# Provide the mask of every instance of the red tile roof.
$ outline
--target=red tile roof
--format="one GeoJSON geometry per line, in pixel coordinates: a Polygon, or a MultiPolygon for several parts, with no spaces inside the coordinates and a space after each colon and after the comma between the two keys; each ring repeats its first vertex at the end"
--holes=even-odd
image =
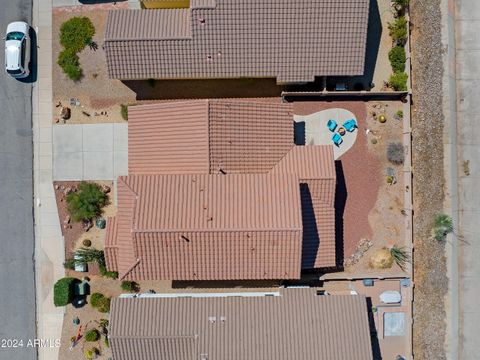
{"type": "Polygon", "coordinates": [[[202,101],[176,102],[133,107],[133,118],[129,122],[129,164],[132,174],[145,174],[118,178],[118,221],[109,223],[107,231],[106,255],[109,268],[118,269],[120,276],[132,279],[291,279],[299,277],[301,268],[335,267],[335,218],[334,201],[336,177],[332,146],[296,146],[292,145],[293,129],[290,105],[280,104],[203,100],[202,101]],[[188,139],[189,146],[176,140],[182,137],[188,139]],[[218,173],[216,164],[220,164],[224,175],[218,173]]]}
{"type": "Polygon", "coordinates": [[[170,102],[129,107],[129,173],[134,174],[215,173],[225,172],[229,173],[249,173],[268,172],[293,146],[293,117],[291,104],[276,104],[272,103],[231,100],[200,100],[196,101],[170,102]]]}
{"type": "Polygon", "coordinates": [[[315,289],[282,289],[279,296],[269,296],[261,295],[246,297],[240,293],[236,296],[220,297],[186,297],[154,298],[114,298],[111,305],[109,338],[114,359],[127,360],[168,360],[192,359],[224,360],[228,359],[271,360],[373,360],[368,319],[366,298],[360,295],[326,296],[316,295],[315,289]]]}
{"type": "MultiPolygon", "coordinates": [[[[123,231],[123,236],[117,236],[116,247],[111,240],[106,241],[107,257],[118,255],[120,277],[139,279],[216,280],[225,279],[285,279],[298,278],[300,274],[301,242],[302,226],[300,208],[300,197],[297,178],[293,176],[251,175],[148,175],[120,177],[118,183],[118,224],[128,224],[124,230],[117,229],[117,234],[123,231]]],[[[115,262],[108,260],[110,265],[115,262]]]]}
{"type": "Polygon", "coordinates": [[[104,46],[106,53],[108,71],[110,78],[131,79],[150,79],[232,78],[249,77],[276,78],[279,83],[306,82],[314,81],[315,76],[344,76],[363,75],[364,69],[369,9],[370,0],[241,0],[200,1],[192,2],[190,9],[122,10],[110,11],[107,18],[104,46]]]}

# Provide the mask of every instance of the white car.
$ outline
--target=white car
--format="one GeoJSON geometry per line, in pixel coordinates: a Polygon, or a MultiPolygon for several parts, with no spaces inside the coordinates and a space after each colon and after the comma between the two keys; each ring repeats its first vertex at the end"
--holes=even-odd
{"type": "Polygon", "coordinates": [[[5,42],[5,66],[6,72],[15,78],[24,78],[29,76],[30,50],[29,25],[26,22],[18,21],[10,23],[7,27],[5,42]]]}

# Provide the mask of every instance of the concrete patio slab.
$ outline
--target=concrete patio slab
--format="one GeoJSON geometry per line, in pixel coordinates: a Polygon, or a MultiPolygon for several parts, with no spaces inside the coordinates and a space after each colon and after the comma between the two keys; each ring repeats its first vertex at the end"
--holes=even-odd
{"type": "Polygon", "coordinates": [[[53,168],[54,180],[64,181],[93,180],[114,180],[119,176],[128,174],[128,128],[126,123],[110,123],[108,124],[53,125],[53,168]]]}
{"type": "MultiPolygon", "coordinates": [[[[337,132],[344,122],[351,119],[356,119],[354,114],[346,109],[336,108],[331,109],[324,110],[308,115],[294,115],[294,121],[298,124],[304,123],[302,127],[305,135],[305,145],[333,145],[332,136],[335,134],[329,130],[326,123],[331,119],[336,121],[338,125],[336,131],[337,132]]],[[[356,140],[358,129],[356,129],[352,132],[346,132],[342,138],[343,142],[338,146],[334,146],[334,157],[336,161],[338,159],[352,147],[356,140]]]]}

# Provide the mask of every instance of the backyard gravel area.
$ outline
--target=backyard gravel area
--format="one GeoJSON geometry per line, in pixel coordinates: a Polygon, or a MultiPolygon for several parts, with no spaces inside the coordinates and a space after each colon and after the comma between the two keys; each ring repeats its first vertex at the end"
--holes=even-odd
{"type": "Polygon", "coordinates": [[[443,146],[442,77],[443,68],[442,59],[440,0],[412,0],[410,8],[413,26],[412,40],[413,44],[412,64],[413,70],[413,109],[412,113],[413,143],[412,147],[414,182],[414,233],[415,255],[414,270],[415,276],[413,345],[415,358],[421,360],[446,359],[444,346],[446,326],[444,298],[448,290],[448,281],[446,275],[446,263],[444,245],[432,239],[431,232],[434,214],[442,210],[444,197],[443,146]]]}

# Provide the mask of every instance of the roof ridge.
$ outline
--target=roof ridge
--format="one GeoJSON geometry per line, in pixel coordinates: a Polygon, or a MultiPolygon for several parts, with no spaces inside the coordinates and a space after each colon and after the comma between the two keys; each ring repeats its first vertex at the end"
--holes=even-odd
{"type": "Polygon", "coordinates": [[[119,274],[119,280],[123,280],[140,262],[141,261],[138,257],[138,259],[136,259],[134,263],[127,268],[123,274],[119,274]]]}
{"type": "MultiPolygon", "coordinates": [[[[194,233],[219,232],[225,232],[226,228],[214,229],[198,229],[193,228],[191,229],[132,229],[132,233],[136,234],[149,233],[169,233],[174,232],[183,233],[196,232],[194,233]]],[[[274,228],[246,228],[244,229],[240,228],[234,229],[228,228],[229,232],[266,232],[272,231],[276,232],[283,231],[288,231],[292,232],[301,231],[303,227],[299,227],[281,228],[276,227],[274,228]]]]}

